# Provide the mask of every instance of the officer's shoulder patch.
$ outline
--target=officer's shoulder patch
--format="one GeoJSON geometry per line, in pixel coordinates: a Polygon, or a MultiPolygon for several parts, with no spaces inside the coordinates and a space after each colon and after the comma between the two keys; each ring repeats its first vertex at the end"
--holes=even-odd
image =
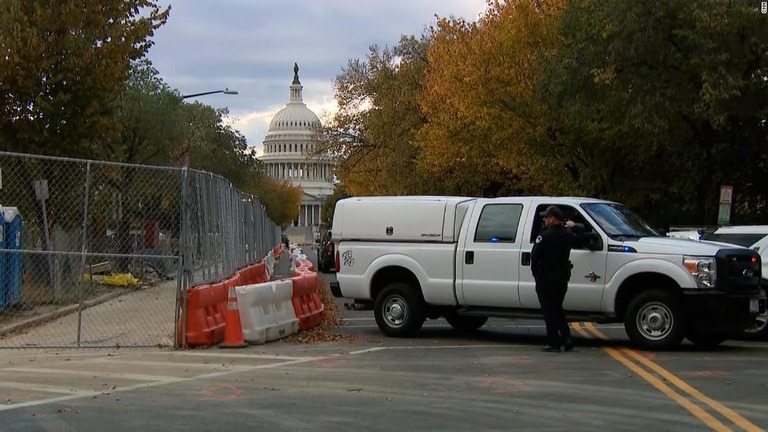
{"type": "Polygon", "coordinates": [[[539,234],[535,241],[535,243],[540,243],[542,240],[542,236],[540,235],[539,234]]]}

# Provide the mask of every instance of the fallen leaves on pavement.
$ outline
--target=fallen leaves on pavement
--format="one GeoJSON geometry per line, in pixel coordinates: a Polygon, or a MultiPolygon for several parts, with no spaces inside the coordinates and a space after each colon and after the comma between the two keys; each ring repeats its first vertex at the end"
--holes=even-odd
{"type": "Polygon", "coordinates": [[[311,343],[326,342],[353,341],[357,338],[353,335],[346,335],[331,332],[342,325],[342,315],[338,306],[334,300],[327,283],[321,277],[317,277],[317,287],[320,298],[324,306],[324,310],[322,314],[322,319],[320,325],[310,330],[301,332],[286,339],[286,342],[293,343],[311,343]]]}

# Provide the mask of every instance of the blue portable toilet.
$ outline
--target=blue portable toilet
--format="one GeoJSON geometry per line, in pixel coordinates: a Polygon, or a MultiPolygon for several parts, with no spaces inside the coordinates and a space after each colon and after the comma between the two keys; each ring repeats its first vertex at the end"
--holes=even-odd
{"type": "MultiPolygon", "coordinates": [[[[4,299],[6,305],[16,305],[21,303],[22,273],[22,256],[21,252],[8,252],[4,254],[5,256],[5,274],[4,299]]],[[[5,248],[9,250],[15,250],[20,251],[22,248],[21,244],[22,228],[22,218],[17,208],[13,207],[1,207],[3,217],[5,232],[5,248]]]]}
{"type": "MultiPolygon", "coordinates": [[[[7,252],[0,252],[0,289],[0,308],[0,312],[5,309],[5,276],[6,258],[7,252]]],[[[5,227],[4,218],[0,218],[0,249],[5,249],[5,227]]]]}

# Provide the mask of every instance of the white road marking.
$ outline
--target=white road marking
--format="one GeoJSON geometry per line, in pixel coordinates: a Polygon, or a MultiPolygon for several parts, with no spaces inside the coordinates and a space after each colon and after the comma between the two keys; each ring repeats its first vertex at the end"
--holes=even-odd
{"type": "MultiPolygon", "coordinates": [[[[481,329],[517,328],[545,328],[545,325],[541,324],[531,325],[508,324],[506,325],[492,325],[481,328],[481,329]]],[[[341,328],[347,329],[358,328],[378,328],[378,325],[343,325],[341,328]]],[[[449,324],[434,323],[436,324],[425,324],[422,328],[442,328],[449,327],[449,324]]],[[[623,325],[595,325],[599,329],[623,329],[623,325]]]]}
{"type": "Polygon", "coordinates": [[[143,381],[164,381],[177,379],[178,377],[158,375],[135,374],[114,372],[95,371],[83,370],[57,369],[34,368],[18,367],[0,369],[0,373],[7,371],[24,372],[46,374],[55,374],[98,377],[114,378],[143,381]]]}
{"type": "MultiPolygon", "coordinates": [[[[287,361],[277,363],[240,368],[236,370],[231,370],[215,372],[184,378],[176,378],[160,381],[156,381],[129,386],[116,388],[107,392],[98,391],[87,391],[77,390],[78,393],[69,395],[18,403],[9,405],[0,405],[0,412],[61,402],[92,397],[101,395],[105,393],[114,393],[123,392],[164,385],[219,377],[240,372],[245,372],[253,370],[274,368],[313,361],[330,357],[311,357],[307,358],[287,361]]],[[[0,387],[5,386],[2,384],[9,384],[5,387],[18,389],[38,391],[46,391],[42,388],[49,388],[48,392],[54,392],[53,389],[61,389],[63,391],[65,389],[50,386],[38,385],[26,385],[22,383],[0,382],[0,387]],[[29,388],[25,388],[25,386],[35,387],[35,389],[29,388]]],[[[67,389],[66,393],[73,393],[67,389]]],[[[175,365],[171,363],[164,364],[175,365]]]]}
{"type": "MultiPolygon", "coordinates": [[[[344,325],[340,328],[346,329],[361,328],[378,328],[378,326],[374,325],[344,325]]],[[[445,328],[450,327],[446,324],[440,325],[430,325],[426,324],[421,328],[445,328]]]]}
{"type": "Polygon", "coordinates": [[[482,345],[433,345],[411,346],[401,346],[381,347],[385,350],[397,350],[420,349],[449,349],[470,348],[474,349],[481,348],[497,348],[512,349],[516,348],[521,349],[530,349],[530,346],[526,345],[517,345],[502,343],[495,345],[484,344],[482,345]]]}
{"type": "Polygon", "coordinates": [[[366,353],[371,352],[379,351],[387,349],[387,347],[372,347],[374,348],[370,348],[356,351],[352,351],[347,354],[353,355],[357,355],[366,353]]]}
{"type": "Polygon", "coordinates": [[[231,353],[205,352],[174,352],[171,356],[191,356],[210,357],[226,359],[227,358],[263,359],[270,360],[302,360],[307,359],[307,357],[285,356],[281,355],[259,354],[231,353]]]}
{"type": "Polygon", "coordinates": [[[69,387],[52,386],[41,384],[34,384],[9,381],[0,381],[0,388],[5,388],[30,391],[54,393],[69,394],[82,394],[88,392],[88,390],[76,389],[69,387]]]}
{"type": "Polygon", "coordinates": [[[234,365],[223,365],[219,363],[187,363],[156,361],[144,361],[125,359],[124,360],[117,357],[106,357],[87,360],[86,362],[111,363],[141,365],[156,367],[187,368],[225,369],[230,370],[237,371],[250,369],[252,366],[234,365]]]}

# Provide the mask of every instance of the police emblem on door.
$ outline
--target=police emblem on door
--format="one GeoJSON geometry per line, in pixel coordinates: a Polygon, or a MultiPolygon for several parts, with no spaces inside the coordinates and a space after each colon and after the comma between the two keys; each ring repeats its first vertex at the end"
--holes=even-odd
{"type": "Polygon", "coordinates": [[[391,226],[387,226],[386,229],[386,235],[388,236],[392,236],[393,234],[393,227],[391,226]]]}

